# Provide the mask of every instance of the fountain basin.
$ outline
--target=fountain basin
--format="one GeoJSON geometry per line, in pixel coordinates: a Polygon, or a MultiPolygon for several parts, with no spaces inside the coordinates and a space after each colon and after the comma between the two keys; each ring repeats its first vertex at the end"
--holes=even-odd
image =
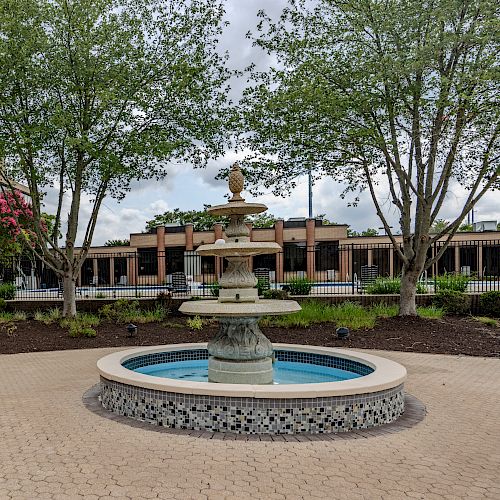
{"type": "Polygon", "coordinates": [[[106,409],[131,418],[173,428],[255,434],[333,433],[373,427],[394,421],[404,412],[404,383],[407,373],[404,367],[390,360],[369,354],[346,350],[321,347],[281,344],[274,344],[276,358],[287,361],[299,361],[320,366],[338,366],[365,374],[356,378],[334,382],[274,385],[227,384],[170,379],[137,372],[133,369],[167,361],[208,359],[207,344],[180,344],[151,347],[142,347],[114,353],[100,359],[97,366],[101,377],[101,402],[106,409]]]}

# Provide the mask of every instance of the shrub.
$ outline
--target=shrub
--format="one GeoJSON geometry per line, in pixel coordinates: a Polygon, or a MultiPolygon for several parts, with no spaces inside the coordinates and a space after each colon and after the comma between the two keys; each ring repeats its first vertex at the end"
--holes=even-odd
{"type": "Polygon", "coordinates": [[[95,298],[98,299],[105,299],[107,297],[106,294],[102,293],[103,292],[98,292],[97,294],[96,292],[95,298]]]}
{"type": "Polygon", "coordinates": [[[286,290],[292,295],[308,295],[312,288],[312,283],[309,279],[305,278],[292,278],[287,282],[286,286],[286,290]]]}
{"type": "Polygon", "coordinates": [[[4,300],[6,299],[0,298],[0,311],[2,311],[6,309],[7,305],[6,301],[4,300]]]}
{"type": "Polygon", "coordinates": [[[481,312],[487,316],[500,317],[500,291],[491,291],[481,294],[480,299],[479,298],[481,312]]]}
{"type": "Polygon", "coordinates": [[[258,279],[256,287],[258,291],[258,295],[261,296],[269,289],[269,282],[266,280],[259,278],[258,279]]]}
{"type": "Polygon", "coordinates": [[[55,322],[60,321],[62,317],[61,310],[58,308],[52,308],[45,312],[36,311],[34,317],[35,320],[44,323],[45,325],[49,325],[55,322]]]}
{"type": "Polygon", "coordinates": [[[107,304],[99,310],[100,315],[106,319],[112,321],[125,323],[126,322],[130,322],[131,317],[136,317],[140,314],[138,301],[133,301],[125,299],[120,299],[111,304],[107,304]]]}
{"type": "Polygon", "coordinates": [[[216,280],[213,284],[209,285],[207,285],[207,289],[208,287],[212,296],[217,297],[219,296],[220,285],[219,284],[216,280]]]}
{"type": "Polygon", "coordinates": [[[467,287],[470,281],[470,277],[461,274],[453,273],[445,273],[444,275],[435,277],[435,282],[436,292],[441,291],[447,290],[460,292],[464,293],[467,289],[467,287]]]}
{"type": "Polygon", "coordinates": [[[436,293],[433,301],[433,305],[444,310],[446,314],[457,315],[464,315],[470,313],[470,297],[463,292],[452,290],[441,290],[436,293]]]}
{"type": "Polygon", "coordinates": [[[0,285],[0,299],[8,300],[12,300],[15,298],[16,292],[16,288],[14,284],[10,283],[4,283],[0,285]]]}
{"type": "Polygon", "coordinates": [[[96,337],[97,333],[95,329],[84,325],[77,320],[70,324],[69,331],[69,336],[73,338],[81,337],[85,337],[90,338],[96,337]]]}
{"type": "Polygon", "coordinates": [[[285,300],[289,298],[287,291],[279,289],[268,289],[263,292],[263,295],[264,299],[285,300]]]}
{"type": "MultiPolygon", "coordinates": [[[[401,278],[397,278],[377,277],[373,283],[369,284],[366,288],[366,293],[371,294],[400,294],[401,284],[401,278]]],[[[427,290],[424,284],[419,281],[417,284],[417,294],[427,293],[427,290]]]]}
{"type": "Polygon", "coordinates": [[[188,318],[186,321],[187,326],[192,329],[197,330],[202,330],[203,326],[203,320],[197,315],[192,318],[188,318]]]}

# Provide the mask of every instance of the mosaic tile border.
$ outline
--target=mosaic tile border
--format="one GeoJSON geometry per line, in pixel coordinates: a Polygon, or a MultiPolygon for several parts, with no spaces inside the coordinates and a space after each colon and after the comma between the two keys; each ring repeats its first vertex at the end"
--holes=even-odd
{"type": "Polygon", "coordinates": [[[309,433],[313,434],[338,433],[375,427],[393,422],[404,413],[404,389],[403,384],[391,389],[367,394],[314,398],[276,399],[237,397],[213,396],[173,393],[142,388],[101,378],[100,389],[100,398],[102,406],[113,413],[167,428],[242,434],[268,434],[272,435],[309,433]]]}
{"type": "MultiPolygon", "coordinates": [[[[276,349],[273,353],[278,361],[300,362],[341,369],[346,370],[362,375],[367,375],[375,371],[371,367],[363,363],[350,359],[328,355],[307,352],[276,349]]],[[[186,350],[159,352],[133,357],[123,362],[122,366],[131,370],[154,364],[192,360],[196,360],[209,359],[208,350],[204,349],[190,349],[186,350]]]]}

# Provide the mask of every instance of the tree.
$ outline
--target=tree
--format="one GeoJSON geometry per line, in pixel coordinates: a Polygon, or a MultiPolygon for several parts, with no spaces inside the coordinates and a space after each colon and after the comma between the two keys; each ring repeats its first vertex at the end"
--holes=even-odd
{"type": "Polygon", "coordinates": [[[362,236],[378,236],[378,230],[374,228],[367,228],[367,229],[360,232],[354,230],[348,229],[347,232],[349,237],[362,236]]]}
{"type": "Polygon", "coordinates": [[[447,220],[443,219],[436,219],[430,228],[429,232],[432,233],[437,234],[435,233],[440,233],[445,230],[450,224],[451,223],[447,220]]]}
{"type": "Polygon", "coordinates": [[[36,233],[41,244],[39,257],[57,273],[64,286],[64,315],[76,314],[75,285],[79,271],[91,244],[100,208],[105,197],[123,198],[132,180],[161,178],[169,161],[189,162],[195,166],[203,166],[207,159],[222,152],[225,144],[224,130],[228,72],[225,67],[225,56],[220,56],[216,49],[217,38],[221,31],[223,8],[218,0],[38,0],[5,0],[0,7],[0,155],[5,160],[6,174],[29,187],[36,233]],[[45,193],[51,187],[58,191],[53,231],[45,236],[39,229],[45,193]],[[82,229],[80,206],[84,196],[91,200],[91,213],[88,224],[82,229]],[[78,234],[83,240],[81,251],[74,251],[78,234]],[[57,236],[64,225],[65,235],[61,245],[57,236]],[[62,219],[67,210],[67,221],[62,219]]]}
{"type": "Polygon", "coordinates": [[[313,159],[321,172],[347,183],[345,194],[365,189],[369,191],[377,213],[403,264],[400,309],[400,315],[416,315],[416,284],[421,273],[441,257],[465,216],[488,189],[499,188],[499,64],[498,2],[491,0],[437,0],[432,2],[417,0],[376,1],[291,0],[279,19],[275,22],[262,12],[255,43],[274,57],[277,65],[267,72],[250,71],[252,81],[241,103],[241,128],[251,131],[241,135],[240,146],[253,150],[246,164],[246,173],[255,184],[267,187],[280,184],[304,162],[313,159]],[[429,233],[455,180],[469,189],[469,193],[460,214],[435,235],[429,233]],[[398,212],[402,243],[397,241],[388,221],[388,210],[398,212]],[[427,250],[439,239],[443,242],[437,254],[429,256],[427,250]],[[383,180],[387,187],[376,189],[383,180]]]}
{"type": "MultiPolygon", "coordinates": [[[[178,208],[165,212],[162,214],[155,215],[153,219],[146,222],[146,231],[150,231],[153,228],[167,224],[177,224],[184,225],[187,223],[192,223],[195,231],[210,231],[215,223],[229,224],[229,217],[217,217],[210,215],[206,210],[211,206],[205,204],[203,210],[199,211],[197,210],[183,211],[178,208]]],[[[273,214],[258,214],[246,218],[247,222],[253,222],[253,227],[260,228],[264,228],[273,227],[277,219],[273,214]]]]}
{"type": "Polygon", "coordinates": [[[118,239],[114,239],[110,240],[107,240],[104,244],[104,246],[108,247],[125,246],[129,246],[130,244],[130,240],[126,239],[122,240],[118,239]]]}

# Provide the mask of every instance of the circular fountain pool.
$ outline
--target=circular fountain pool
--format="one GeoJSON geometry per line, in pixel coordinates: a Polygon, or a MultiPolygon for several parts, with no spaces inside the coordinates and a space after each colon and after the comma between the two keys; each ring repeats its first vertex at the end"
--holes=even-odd
{"type": "Polygon", "coordinates": [[[392,422],[404,412],[404,395],[403,384],[407,374],[404,367],[388,359],[353,351],[320,347],[280,344],[274,344],[275,365],[274,384],[259,385],[211,383],[206,381],[208,353],[206,344],[183,344],[151,347],[141,347],[111,354],[99,360],[98,367],[101,377],[100,401],[106,409],[122,415],[165,427],[241,433],[277,434],[346,432],[355,429],[369,428],[392,422]]]}

